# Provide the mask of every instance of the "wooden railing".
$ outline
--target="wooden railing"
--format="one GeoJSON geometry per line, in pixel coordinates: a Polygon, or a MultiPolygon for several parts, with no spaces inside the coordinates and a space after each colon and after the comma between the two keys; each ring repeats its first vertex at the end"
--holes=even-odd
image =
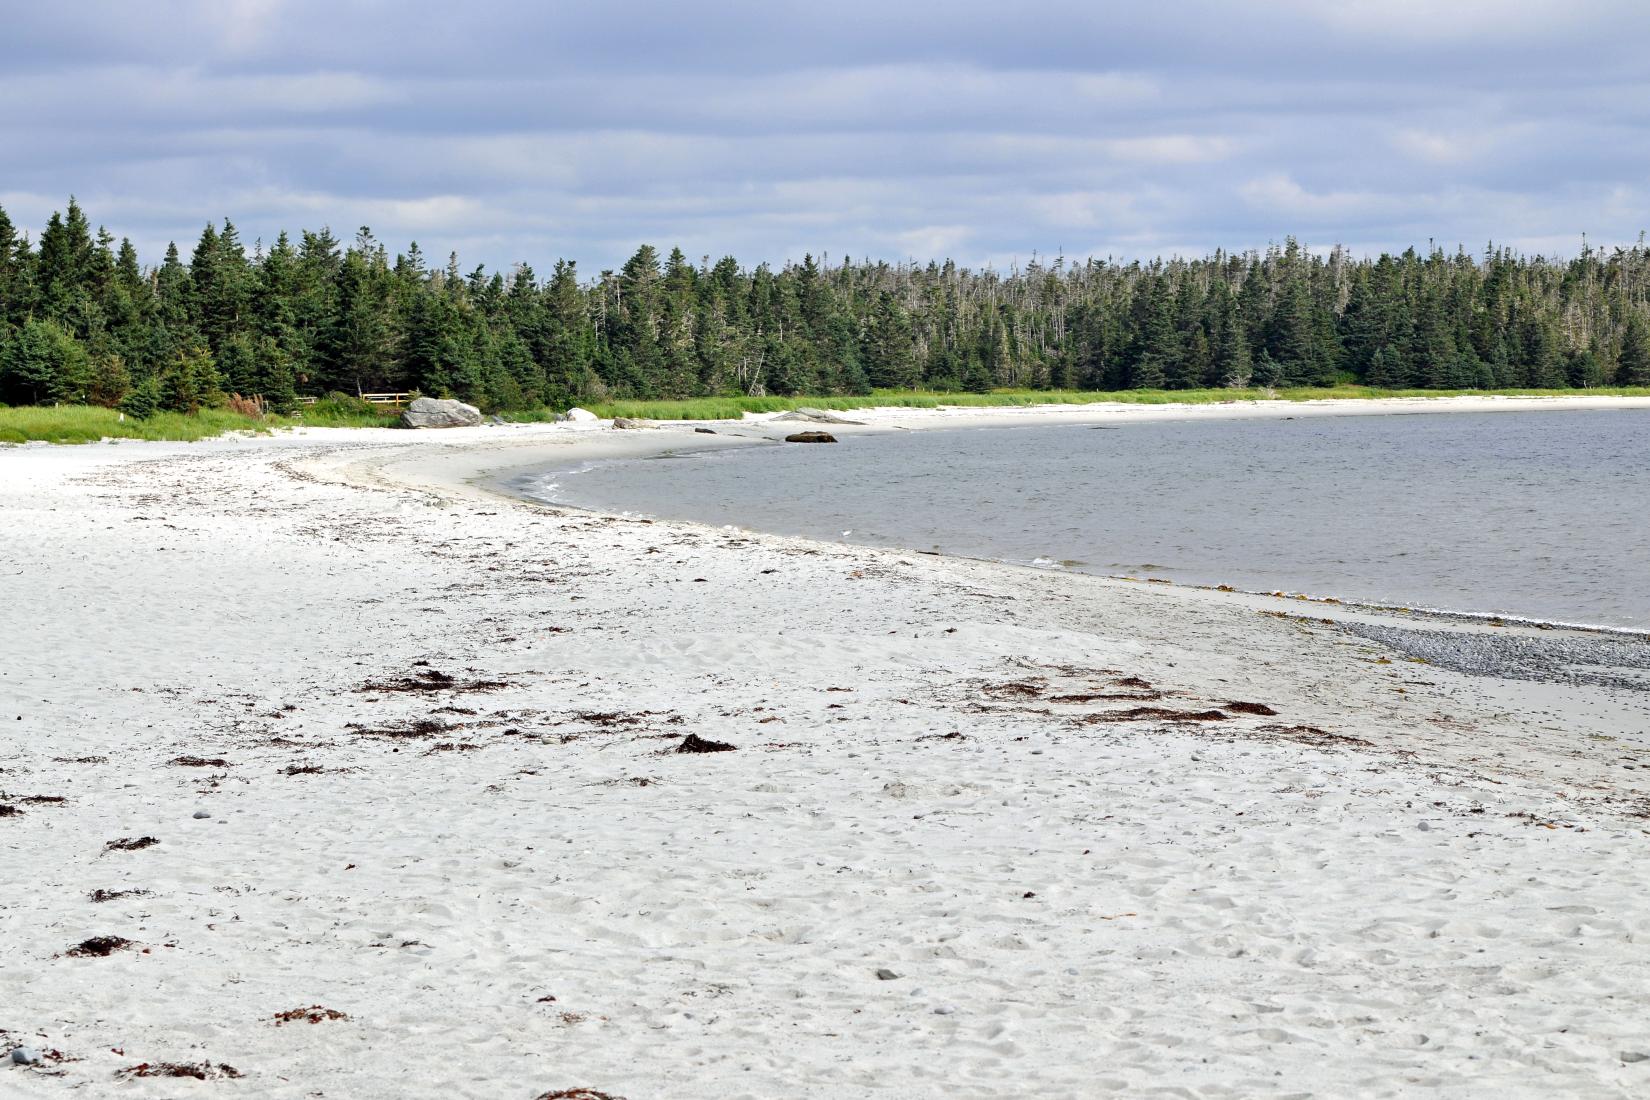
{"type": "MultiPolygon", "coordinates": [[[[358,395],[361,399],[373,404],[397,408],[403,407],[416,395],[412,392],[385,392],[383,393],[365,393],[358,395]]],[[[307,406],[316,404],[319,398],[311,396],[299,397],[300,404],[307,406]]]]}

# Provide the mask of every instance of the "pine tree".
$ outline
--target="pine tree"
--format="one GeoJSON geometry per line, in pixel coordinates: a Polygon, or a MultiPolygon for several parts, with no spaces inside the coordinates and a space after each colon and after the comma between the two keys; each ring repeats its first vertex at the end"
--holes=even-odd
{"type": "Polygon", "coordinates": [[[1650,386],[1650,325],[1641,311],[1630,314],[1625,324],[1618,360],[1617,377],[1619,384],[1629,386],[1650,386]]]}
{"type": "Polygon", "coordinates": [[[326,386],[345,393],[380,392],[392,382],[391,333],[388,321],[388,271],[384,255],[366,227],[361,228],[355,245],[345,255],[336,280],[336,310],[330,330],[321,335],[331,369],[321,376],[326,386]]]}
{"type": "Polygon", "coordinates": [[[1291,275],[1284,283],[1266,331],[1266,352],[1277,365],[1281,381],[1287,384],[1322,384],[1323,362],[1317,346],[1311,298],[1303,276],[1291,275]]]}
{"type": "Polygon", "coordinates": [[[1217,351],[1218,385],[1228,388],[1246,388],[1252,383],[1253,371],[1248,330],[1238,310],[1236,298],[1224,295],[1219,347],[1217,351]]]}
{"type": "Polygon", "coordinates": [[[55,322],[48,320],[27,320],[0,349],[0,402],[16,404],[78,403],[84,402],[90,378],[90,361],[83,346],[55,322]]]}
{"type": "Polygon", "coordinates": [[[221,359],[229,342],[247,328],[252,282],[244,250],[234,225],[226,219],[221,232],[208,224],[194,253],[190,269],[193,305],[196,312],[198,330],[205,339],[208,349],[221,359]]]}
{"type": "Polygon", "coordinates": [[[159,377],[152,376],[136,382],[118,404],[117,408],[127,415],[139,419],[147,419],[163,409],[164,393],[159,377]]]}
{"type": "Polygon", "coordinates": [[[249,256],[231,221],[206,227],[189,264],[171,246],[159,268],[147,271],[131,243],[92,229],[74,202],[48,220],[37,251],[0,210],[0,400],[90,400],[141,409],[150,398],[192,408],[222,383],[290,406],[298,393],[423,387],[464,396],[490,408],[630,396],[864,392],[871,388],[1061,386],[1101,389],[1331,382],[1348,378],[1394,387],[1650,385],[1650,250],[1643,244],[1560,263],[1491,247],[1480,257],[1411,250],[1368,260],[1309,255],[1293,241],[1258,252],[1141,263],[1033,261],[1022,271],[967,270],[948,260],[916,265],[806,257],[779,270],[686,256],[641,245],[621,269],[584,283],[567,259],[542,286],[528,266],[431,269],[416,243],[395,258],[364,228],[347,250],[324,228],[249,256]]]}
{"type": "Polygon", "coordinates": [[[161,375],[160,384],[163,407],[170,411],[191,414],[195,413],[222,391],[215,362],[203,343],[195,342],[179,350],[161,375]]]}
{"type": "Polygon", "coordinates": [[[70,198],[66,217],[53,212],[41,237],[35,265],[35,291],[47,316],[62,320],[72,312],[74,299],[87,293],[93,266],[93,244],[87,219],[75,200],[70,198]]]}
{"type": "Polygon", "coordinates": [[[1174,326],[1172,293],[1167,278],[1152,275],[1145,287],[1136,291],[1135,327],[1136,331],[1132,369],[1127,386],[1136,389],[1159,389],[1165,386],[1168,372],[1181,357],[1179,338],[1174,326]]]}
{"type": "Polygon", "coordinates": [[[25,294],[30,257],[23,241],[4,209],[0,207],[0,337],[9,325],[20,323],[30,304],[25,294]]]}
{"type": "Polygon", "coordinates": [[[576,265],[570,261],[558,261],[545,291],[546,331],[545,363],[546,371],[546,400],[553,404],[568,404],[577,396],[587,392],[593,377],[591,366],[594,333],[585,297],[578,284],[576,265]]]}

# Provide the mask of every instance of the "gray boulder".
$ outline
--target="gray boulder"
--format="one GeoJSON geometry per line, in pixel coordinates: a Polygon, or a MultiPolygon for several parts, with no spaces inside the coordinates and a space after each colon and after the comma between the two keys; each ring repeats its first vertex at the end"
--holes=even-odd
{"type": "Polygon", "coordinates": [[[579,407],[575,407],[568,409],[565,415],[565,420],[572,422],[594,422],[599,419],[593,412],[579,407]]]}
{"type": "Polygon", "coordinates": [[[800,407],[792,411],[775,416],[772,420],[779,421],[800,421],[821,423],[854,425],[864,423],[846,419],[828,411],[810,407],[800,407]]]}
{"type": "Polygon", "coordinates": [[[626,429],[631,430],[648,428],[652,426],[648,422],[638,419],[621,417],[615,417],[612,422],[613,429],[626,429]]]}
{"type": "Polygon", "coordinates": [[[476,407],[454,400],[445,400],[421,397],[410,403],[401,415],[401,425],[410,428],[444,428],[478,426],[483,422],[482,414],[476,407]]]}

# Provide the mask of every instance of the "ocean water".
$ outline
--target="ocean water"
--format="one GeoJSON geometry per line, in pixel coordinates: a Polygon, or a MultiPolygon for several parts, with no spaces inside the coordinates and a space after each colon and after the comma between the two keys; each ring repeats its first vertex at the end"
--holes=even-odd
{"type": "Polygon", "coordinates": [[[1650,628],[1650,411],[1384,415],[921,431],[846,438],[835,446],[775,445],[537,471],[514,482],[518,492],[560,504],[849,542],[937,551],[1048,567],[1313,594],[1391,604],[1619,627],[1650,628]]]}

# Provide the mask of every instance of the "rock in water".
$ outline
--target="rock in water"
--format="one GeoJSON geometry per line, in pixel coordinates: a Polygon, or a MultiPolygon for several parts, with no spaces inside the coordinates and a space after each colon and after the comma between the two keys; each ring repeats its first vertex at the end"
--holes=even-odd
{"type": "Polygon", "coordinates": [[[693,430],[698,434],[709,434],[713,435],[717,433],[712,429],[704,427],[698,427],[693,430]]]}
{"type": "Polygon", "coordinates": [[[482,415],[476,407],[454,400],[445,400],[430,398],[417,398],[401,414],[401,425],[410,428],[443,428],[477,426],[482,423],[482,415]]]}
{"type": "Polygon", "coordinates": [[[837,443],[836,438],[829,433],[821,431],[810,431],[791,434],[785,437],[785,441],[791,443],[837,443]]]}
{"type": "Polygon", "coordinates": [[[566,420],[572,422],[593,422],[599,419],[593,412],[579,407],[575,407],[568,409],[565,415],[566,420]]]}

